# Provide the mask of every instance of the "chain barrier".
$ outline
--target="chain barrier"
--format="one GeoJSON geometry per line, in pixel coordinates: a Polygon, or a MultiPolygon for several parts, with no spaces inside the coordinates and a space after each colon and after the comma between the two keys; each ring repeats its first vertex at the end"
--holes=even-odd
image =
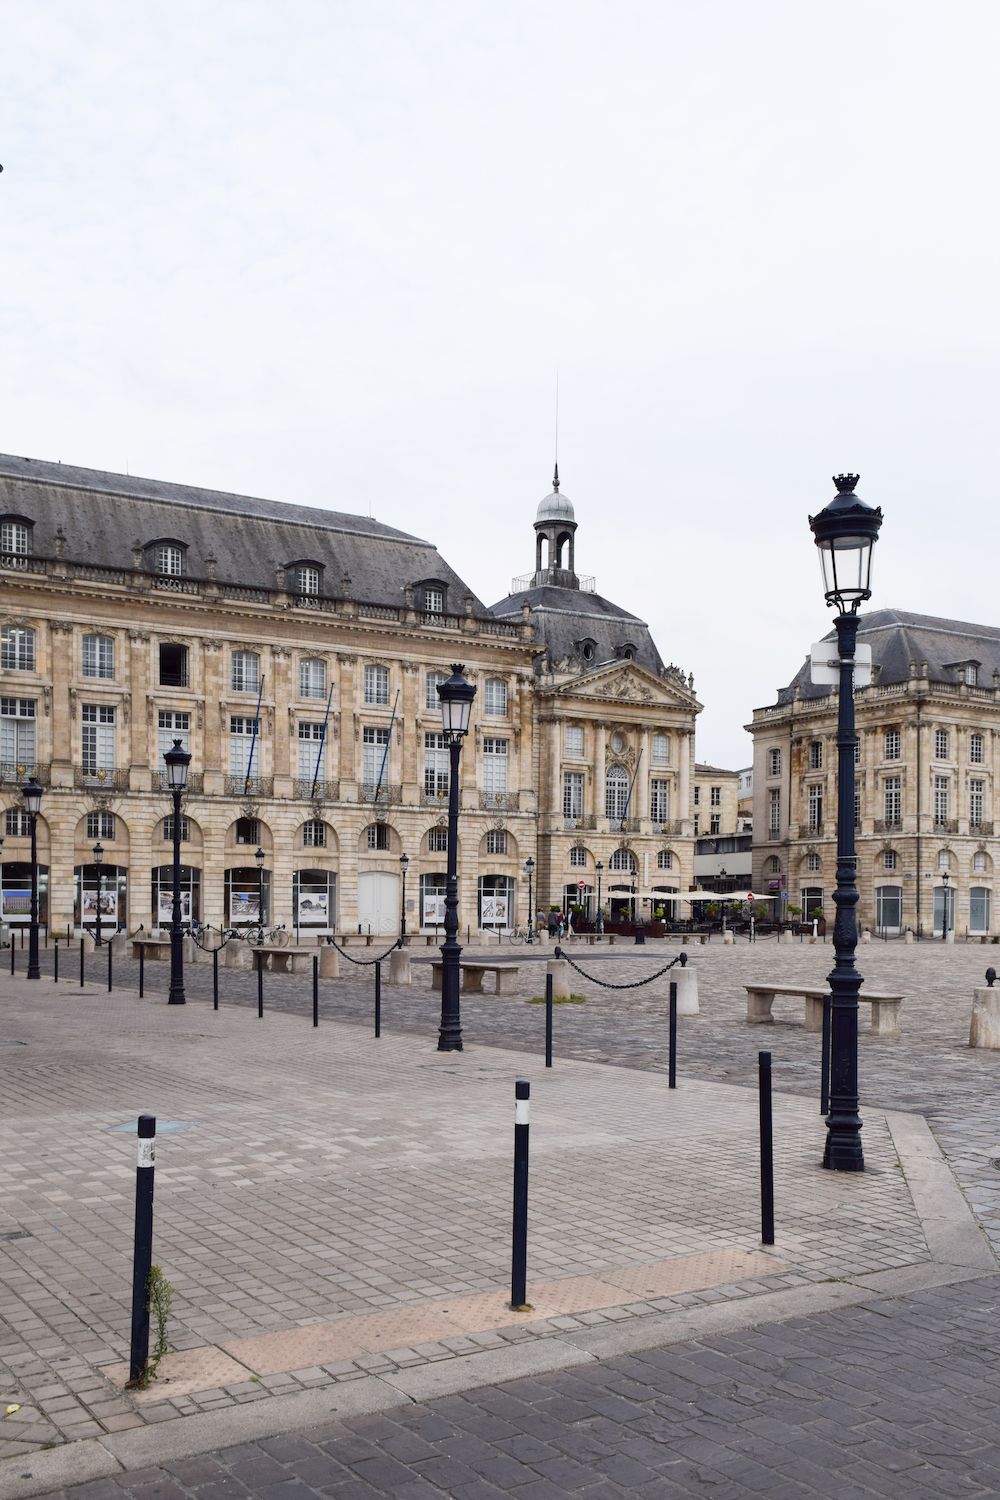
{"type": "Polygon", "coordinates": [[[384,953],[374,958],[362,960],[355,958],[349,953],[333,938],[327,935],[326,942],[337,950],[343,957],[356,966],[372,966],[385,960],[394,950],[403,946],[403,940],[401,936],[384,953]]]}
{"type": "Polygon", "coordinates": [[[683,951],[662,968],[644,978],[634,982],[616,983],[599,979],[586,973],[558,944],[554,950],[555,959],[564,959],[573,969],[590,982],[601,987],[618,990],[622,990],[643,987],[666,973],[679,963],[685,968],[689,956],[683,951]]]}
{"type": "Polygon", "coordinates": [[[223,928],[213,929],[210,924],[199,924],[197,931],[192,925],[189,929],[187,934],[201,950],[209,953],[223,950],[230,940],[242,936],[236,930],[223,928]],[[222,940],[219,944],[210,944],[201,940],[202,935],[210,934],[217,930],[222,940]]]}

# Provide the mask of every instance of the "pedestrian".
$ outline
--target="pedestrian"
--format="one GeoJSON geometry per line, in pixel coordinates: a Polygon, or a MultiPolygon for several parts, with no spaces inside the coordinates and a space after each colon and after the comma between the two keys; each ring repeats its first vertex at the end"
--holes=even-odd
{"type": "Polygon", "coordinates": [[[557,934],[559,941],[563,938],[565,931],[565,916],[561,911],[558,915],[557,924],[557,934]]]}

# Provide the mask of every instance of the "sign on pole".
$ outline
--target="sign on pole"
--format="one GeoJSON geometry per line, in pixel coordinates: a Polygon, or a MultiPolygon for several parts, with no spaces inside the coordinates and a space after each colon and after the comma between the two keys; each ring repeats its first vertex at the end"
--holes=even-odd
{"type": "Polygon", "coordinates": [[[747,894],[746,901],[751,904],[753,903],[755,898],[753,892],[747,894]]]}

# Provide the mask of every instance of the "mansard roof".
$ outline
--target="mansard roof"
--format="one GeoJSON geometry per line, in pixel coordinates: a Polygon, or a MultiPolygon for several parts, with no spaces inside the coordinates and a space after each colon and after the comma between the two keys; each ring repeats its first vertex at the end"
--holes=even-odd
{"type": "Polygon", "coordinates": [[[339,594],[344,574],[350,577],[353,597],[374,603],[400,605],[404,585],[433,580],[448,587],[447,610],[461,613],[467,593],[472,595],[474,613],[485,616],[487,609],[431,543],[364,516],[0,454],[0,512],[21,514],[33,522],[32,553],[50,557],[55,555],[57,530],[62,530],[67,558],[115,568],[133,567],[133,549],[167,537],[186,545],[186,567],[194,578],[208,574],[207,559],[214,558],[217,578],[257,587],[274,587],[276,569],[307,557],[325,567],[323,593],[339,594]]]}
{"type": "MultiPolygon", "coordinates": [[[[933,682],[956,683],[959,679],[958,667],[972,662],[979,667],[979,686],[993,686],[993,671],[1000,672],[1000,627],[967,623],[890,608],[860,615],[858,642],[871,645],[874,680],[880,687],[909,680],[912,662],[918,674],[933,682]]],[[[793,700],[797,689],[801,699],[812,699],[829,696],[830,687],[813,685],[810,679],[810,664],[807,658],[789,684],[778,691],[776,703],[783,705],[793,700]]],[[[835,630],[831,629],[821,639],[835,641],[835,630]]]]}
{"type": "Polygon", "coordinates": [[[552,585],[543,585],[509,595],[493,606],[491,612],[500,618],[519,617],[523,603],[531,605],[536,635],[547,647],[547,663],[540,657],[538,667],[547,670],[591,670],[620,658],[623,649],[631,647],[633,654],[631,658],[655,673],[663,672],[664,666],[646,622],[598,594],[552,585]],[[585,642],[592,646],[592,656],[585,656],[582,649],[585,642]],[[570,664],[565,668],[555,665],[564,661],[570,664]]]}

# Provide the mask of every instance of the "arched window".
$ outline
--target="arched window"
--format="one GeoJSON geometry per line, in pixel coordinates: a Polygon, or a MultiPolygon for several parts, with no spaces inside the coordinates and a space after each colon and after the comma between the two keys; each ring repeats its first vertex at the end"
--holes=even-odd
{"type": "Polygon", "coordinates": [[[588,862],[588,850],[583,846],[573,846],[570,851],[569,860],[570,866],[585,867],[588,862]]]}
{"type": "Polygon", "coordinates": [[[669,850],[660,850],[657,856],[657,867],[660,869],[671,869],[673,865],[673,853],[669,850]]]}
{"type": "Polygon", "coordinates": [[[114,679],[114,643],[113,638],[97,634],[88,634],[83,637],[82,648],[82,672],[85,677],[114,679]]]}
{"type": "Polygon", "coordinates": [[[183,571],[183,549],[178,544],[170,542],[164,542],[156,545],[154,552],[154,566],[156,573],[165,576],[180,576],[183,571]]]}
{"type": "Polygon", "coordinates": [[[779,874],[781,870],[781,863],[780,858],[773,856],[769,859],[768,866],[768,871],[772,874],[779,874]]]}
{"type": "Polygon", "coordinates": [[[811,872],[817,872],[821,867],[821,858],[816,852],[810,852],[806,858],[806,869],[811,872]]]}
{"type": "Polygon", "coordinates": [[[608,768],[606,776],[606,815],[610,820],[620,821],[625,815],[628,802],[629,782],[628,772],[624,766],[613,765],[608,768]]]}
{"type": "Polygon", "coordinates": [[[505,855],[507,851],[507,831],[494,829],[487,832],[486,839],[486,853],[493,855],[505,855]]]}
{"type": "Polygon", "coordinates": [[[260,658],[257,652],[250,651],[233,651],[232,656],[232,690],[238,692],[257,692],[260,684],[260,658]]]}
{"type": "Polygon", "coordinates": [[[0,666],[5,670],[35,671],[35,631],[29,627],[4,626],[0,632],[0,666]]]}
{"type": "Polygon", "coordinates": [[[609,870],[614,871],[622,871],[633,872],[636,868],[634,856],[628,848],[619,848],[613,853],[609,862],[609,870]]]}
{"type": "Polygon", "coordinates": [[[369,850],[384,851],[390,849],[390,837],[388,825],[381,823],[369,825],[366,830],[366,843],[369,850]]]}
{"type": "Polygon", "coordinates": [[[890,849],[884,851],[883,858],[883,868],[888,871],[897,869],[897,851],[890,849]]]}
{"type": "Polygon", "coordinates": [[[507,684],[502,678],[488,678],[485,684],[484,695],[484,711],[487,716],[503,718],[507,716],[508,703],[507,684]]]}
{"type": "Polygon", "coordinates": [[[447,852],[447,827],[433,827],[427,833],[427,844],[428,852],[447,852]]]}
{"type": "Polygon", "coordinates": [[[938,853],[937,865],[939,870],[946,870],[950,869],[950,856],[949,851],[943,849],[938,853]]]}
{"type": "Polygon", "coordinates": [[[318,818],[304,823],[302,827],[302,842],[304,847],[311,848],[318,848],[325,847],[327,842],[326,833],[326,825],[318,818]]]}
{"type": "Polygon", "coordinates": [[[988,869],[987,860],[987,856],[985,852],[980,850],[975,852],[973,856],[972,867],[975,872],[984,872],[988,869]]]}

